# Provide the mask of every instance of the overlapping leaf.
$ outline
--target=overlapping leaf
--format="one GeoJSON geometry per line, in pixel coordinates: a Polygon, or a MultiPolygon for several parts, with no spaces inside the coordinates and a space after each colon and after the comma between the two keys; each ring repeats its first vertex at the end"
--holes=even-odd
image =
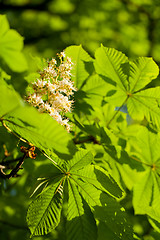
{"type": "Polygon", "coordinates": [[[102,207],[96,206],[94,209],[94,214],[97,219],[101,222],[105,224],[105,225],[109,231],[113,238],[111,239],[120,240],[128,240],[128,239],[132,240],[134,239],[133,234],[133,232],[131,224],[127,215],[124,208],[121,207],[120,204],[113,199],[109,196],[105,194],[102,193],[100,197],[101,203],[102,203],[102,207]]]}
{"type": "Polygon", "coordinates": [[[65,52],[66,56],[71,57],[71,59],[74,65],[72,72],[72,78],[75,83],[76,86],[79,90],[80,88],[84,82],[89,76],[92,73],[93,69],[93,60],[89,55],[82,47],[81,45],[79,46],[71,46],[65,49],[65,52]]]}
{"type": "Polygon", "coordinates": [[[96,56],[95,64],[95,68],[98,74],[104,76],[108,78],[108,84],[110,84],[110,80],[114,81],[116,84],[115,88],[112,84],[112,95],[110,90],[107,94],[106,100],[112,103],[116,106],[120,107],[125,104],[127,105],[129,115],[136,120],[142,120],[145,116],[149,122],[159,127],[160,127],[159,121],[160,113],[159,103],[160,99],[160,94],[159,87],[143,90],[145,86],[158,76],[159,69],[155,62],[150,58],[139,58],[133,62],[128,60],[122,53],[117,51],[113,49],[105,48],[102,46],[96,51],[95,58],[96,56]]]}
{"type": "Polygon", "coordinates": [[[118,203],[111,197],[109,195],[98,189],[94,186],[93,185],[83,181],[79,180],[77,183],[80,193],[91,208],[94,214],[95,218],[104,223],[106,227],[106,231],[108,228],[109,230],[112,234],[116,240],[122,239],[124,240],[133,239],[133,234],[131,224],[127,220],[127,216],[124,209],[122,209],[118,203]]]}
{"type": "Polygon", "coordinates": [[[74,181],[72,179],[68,180],[68,190],[69,196],[68,205],[67,224],[67,239],[70,240],[80,240],[84,239],[85,240],[89,240],[91,239],[96,240],[97,238],[96,227],[96,223],[91,212],[90,211],[88,206],[84,203],[83,202],[76,185],[74,181]]]}
{"type": "MultiPolygon", "coordinates": [[[[86,95],[85,96],[85,101],[91,105],[93,107],[97,106],[100,107],[101,105],[102,100],[105,95],[106,97],[106,93],[109,92],[109,85],[99,76],[101,75],[95,74],[91,76],[90,76],[87,80],[83,87],[82,86],[82,91],[84,91],[86,95]]],[[[111,88],[112,90],[112,87],[111,88]]]]}
{"type": "Polygon", "coordinates": [[[98,166],[91,165],[86,167],[85,167],[81,170],[77,171],[77,175],[81,178],[83,179],[83,181],[93,185],[94,186],[98,189],[107,193],[113,196],[118,198],[122,197],[122,191],[118,185],[113,178],[109,175],[107,171],[98,166]]]}

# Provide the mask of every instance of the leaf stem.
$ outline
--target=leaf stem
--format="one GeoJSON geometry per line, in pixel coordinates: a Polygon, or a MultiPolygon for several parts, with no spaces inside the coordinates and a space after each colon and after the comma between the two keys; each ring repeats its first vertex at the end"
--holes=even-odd
{"type": "Polygon", "coordinates": [[[112,117],[106,125],[107,128],[109,128],[109,126],[114,119],[122,108],[127,101],[129,97],[128,95],[127,97],[120,107],[119,108],[112,117]]]}
{"type": "Polygon", "coordinates": [[[140,162],[140,163],[150,167],[153,165],[143,162],[135,157],[133,156],[129,156],[129,157],[138,162],[140,162]]]}
{"type": "MultiPolygon", "coordinates": [[[[15,133],[7,126],[5,122],[4,123],[4,119],[1,120],[3,126],[11,133],[16,137],[20,139],[22,141],[26,143],[28,142],[24,139],[20,137],[15,133]]],[[[5,121],[9,121],[8,122],[10,121],[6,120],[5,121]]]]}

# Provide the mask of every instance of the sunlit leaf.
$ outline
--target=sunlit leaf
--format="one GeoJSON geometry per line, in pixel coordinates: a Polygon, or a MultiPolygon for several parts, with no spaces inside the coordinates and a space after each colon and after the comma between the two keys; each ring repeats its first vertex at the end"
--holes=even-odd
{"type": "Polygon", "coordinates": [[[125,66],[122,64],[128,63],[128,58],[122,53],[112,48],[105,48],[102,44],[101,47],[96,50],[95,57],[96,58],[95,63],[95,67],[96,71],[98,74],[106,77],[114,82],[116,82],[119,87],[120,88],[125,91],[128,89],[128,83],[127,78],[128,78],[127,74],[124,73],[122,66],[125,66]]]}
{"type": "Polygon", "coordinates": [[[73,172],[82,168],[83,168],[88,165],[91,164],[92,160],[93,162],[93,155],[91,154],[92,153],[86,150],[82,150],[82,149],[76,153],[73,159],[68,162],[69,167],[70,165],[69,169],[72,173],[73,170],[73,172]]]}
{"type": "Polygon", "coordinates": [[[134,61],[130,62],[130,76],[129,78],[130,92],[135,92],[141,89],[147,85],[150,82],[157,77],[158,73],[159,73],[159,69],[157,65],[152,59],[153,58],[148,58],[140,57],[134,61]]]}
{"type": "Polygon", "coordinates": [[[23,39],[19,34],[19,33],[14,30],[9,28],[9,25],[7,19],[5,15],[0,15],[0,57],[3,58],[6,63],[13,71],[20,72],[26,71],[28,67],[27,64],[26,60],[22,52],[21,53],[23,46],[23,39]]]}
{"type": "Polygon", "coordinates": [[[13,85],[9,85],[2,79],[0,79],[0,117],[4,116],[4,115],[13,111],[18,108],[18,107],[23,106],[23,101],[22,101],[20,96],[19,95],[14,89],[12,86],[13,85]]]}
{"type": "Polygon", "coordinates": [[[84,82],[89,76],[89,75],[93,70],[93,60],[89,55],[82,47],[81,45],[79,46],[71,46],[65,49],[65,52],[66,56],[71,57],[71,59],[74,65],[73,64],[72,77],[73,81],[74,81],[77,88],[80,89],[80,88],[84,82]]]}

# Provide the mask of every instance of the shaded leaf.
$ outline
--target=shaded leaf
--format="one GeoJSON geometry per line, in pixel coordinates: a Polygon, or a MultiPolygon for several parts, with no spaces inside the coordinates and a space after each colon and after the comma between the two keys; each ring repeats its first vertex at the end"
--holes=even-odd
{"type": "Polygon", "coordinates": [[[87,205],[83,202],[76,185],[73,180],[70,179],[68,182],[68,192],[69,196],[68,205],[67,224],[67,239],[70,240],[80,240],[84,239],[85,240],[89,240],[91,239],[95,240],[97,239],[96,228],[96,224],[92,214],[89,209],[87,205]]]}
{"type": "Polygon", "coordinates": [[[102,221],[107,227],[108,228],[105,230],[109,229],[116,240],[126,240],[130,239],[130,240],[134,239],[133,236],[133,230],[131,224],[127,215],[124,208],[122,208],[118,202],[117,202],[112,198],[106,194],[104,194],[102,193],[100,197],[101,202],[103,207],[95,206],[94,209],[94,214],[96,218],[97,219],[101,222],[102,221]]]}
{"type": "Polygon", "coordinates": [[[85,167],[77,172],[77,176],[82,179],[82,181],[86,182],[93,185],[94,186],[98,189],[107,193],[113,196],[118,198],[122,197],[122,191],[121,189],[116,182],[109,174],[109,173],[102,168],[98,166],[91,165],[86,167],[85,167]]]}

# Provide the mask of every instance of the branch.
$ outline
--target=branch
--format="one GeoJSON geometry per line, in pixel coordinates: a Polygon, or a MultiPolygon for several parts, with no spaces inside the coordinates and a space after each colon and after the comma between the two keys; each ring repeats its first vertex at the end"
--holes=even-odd
{"type": "MultiPolygon", "coordinates": [[[[20,160],[21,160],[22,157],[18,157],[18,158],[5,161],[4,160],[1,162],[0,163],[1,164],[4,166],[6,166],[10,165],[10,163],[16,162],[20,160]]],[[[1,166],[1,165],[0,164],[0,166],[1,166]]]]}
{"type": "Polygon", "coordinates": [[[21,146],[21,152],[23,152],[24,153],[22,157],[20,159],[15,168],[13,168],[13,169],[9,174],[5,174],[3,170],[5,167],[2,165],[0,165],[0,175],[2,178],[9,179],[16,176],[18,171],[20,170],[23,163],[25,159],[26,158],[30,157],[31,159],[35,159],[37,155],[35,152],[34,154],[35,148],[34,146],[29,146],[28,148],[23,146],[21,146]]]}
{"type": "Polygon", "coordinates": [[[19,162],[18,162],[16,166],[9,174],[5,174],[3,170],[5,167],[1,165],[0,166],[1,166],[0,169],[0,176],[5,179],[9,179],[16,176],[17,172],[20,170],[25,158],[26,158],[27,154],[28,153],[24,153],[24,154],[21,158],[19,162]]]}
{"type": "Polygon", "coordinates": [[[80,140],[74,139],[73,140],[75,144],[80,144],[89,142],[93,142],[95,144],[99,144],[100,146],[100,142],[93,136],[87,136],[89,137],[80,140]]]}

